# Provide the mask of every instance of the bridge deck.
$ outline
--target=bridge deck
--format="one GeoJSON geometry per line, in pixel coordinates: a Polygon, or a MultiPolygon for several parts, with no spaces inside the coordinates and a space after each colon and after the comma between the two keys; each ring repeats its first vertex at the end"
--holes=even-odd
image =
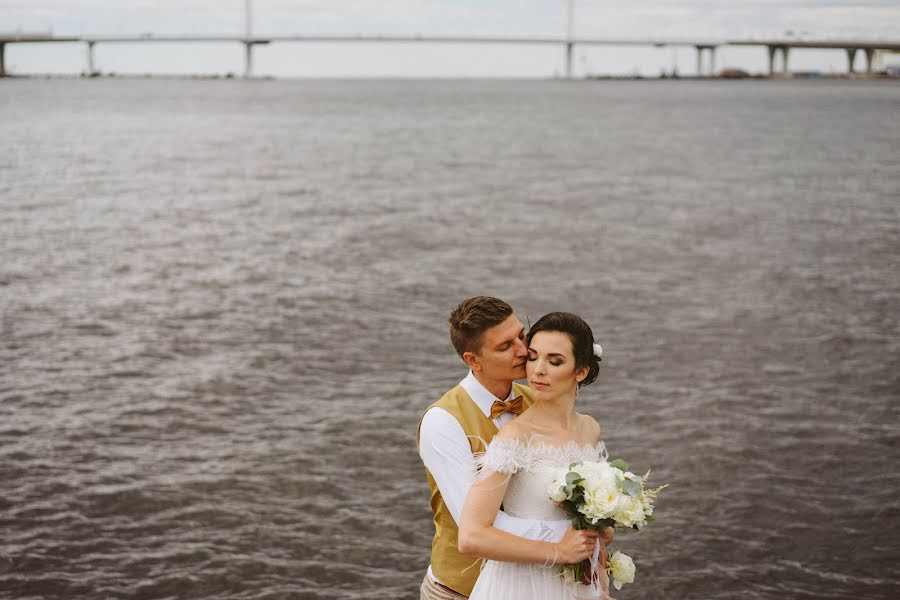
{"type": "Polygon", "coordinates": [[[265,44],[276,42],[348,42],[375,43],[379,42],[406,43],[420,42],[437,43],[529,44],[574,45],[643,46],[665,47],[670,46],[705,47],[730,46],[766,46],[825,49],[900,50],[900,41],[894,40],[836,39],[822,39],[818,40],[782,38],[762,39],[683,39],[671,38],[627,39],[587,37],[569,38],[558,36],[503,36],[421,35],[306,35],[302,34],[261,36],[201,35],[164,35],[148,34],[123,36],[107,35],[57,36],[44,34],[0,34],[0,43],[138,43],[155,42],[184,43],[205,42],[265,44]]]}

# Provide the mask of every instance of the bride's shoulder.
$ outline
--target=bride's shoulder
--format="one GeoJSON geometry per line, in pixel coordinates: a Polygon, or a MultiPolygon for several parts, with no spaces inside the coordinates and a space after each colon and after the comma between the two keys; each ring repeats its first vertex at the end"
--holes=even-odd
{"type": "Polygon", "coordinates": [[[541,431],[520,416],[514,420],[507,423],[500,428],[494,438],[498,445],[501,444],[508,448],[518,448],[520,449],[529,447],[536,438],[540,438],[541,431]]]}
{"type": "Polygon", "coordinates": [[[530,430],[527,424],[522,419],[518,418],[502,425],[493,439],[512,440],[521,440],[527,438],[530,430]]]}
{"type": "Polygon", "coordinates": [[[599,442],[601,438],[601,427],[598,421],[593,417],[589,415],[579,413],[580,422],[580,426],[587,437],[595,443],[599,442]]]}
{"type": "Polygon", "coordinates": [[[485,451],[475,455],[476,467],[481,474],[492,472],[511,474],[527,466],[528,462],[527,458],[528,452],[527,434],[523,430],[521,426],[513,426],[514,421],[503,426],[487,445],[485,451]]]}

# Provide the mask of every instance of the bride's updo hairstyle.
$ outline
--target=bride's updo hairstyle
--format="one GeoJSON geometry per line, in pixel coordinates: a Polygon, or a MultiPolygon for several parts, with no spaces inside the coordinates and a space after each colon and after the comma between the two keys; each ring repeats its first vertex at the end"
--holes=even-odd
{"type": "Polygon", "coordinates": [[[596,379],[599,372],[599,363],[601,359],[594,354],[594,338],[590,326],[580,317],[572,313],[562,312],[552,312],[541,317],[530,329],[527,335],[528,345],[536,334],[542,331],[553,331],[567,334],[572,342],[576,369],[577,370],[588,366],[588,374],[579,384],[579,387],[591,384],[596,379]]]}

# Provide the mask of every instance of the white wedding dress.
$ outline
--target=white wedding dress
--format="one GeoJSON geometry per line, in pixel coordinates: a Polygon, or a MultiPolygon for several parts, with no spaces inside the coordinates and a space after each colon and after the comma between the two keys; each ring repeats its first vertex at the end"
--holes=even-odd
{"type": "MultiPolygon", "coordinates": [[[[560,446],[495,437],[482,455],[475,456],[482,477],[489,472],[506,473],[511,477],[503,502],[503,510],[510,516],[541,520],[566,520],[566,514],[549,499],[547,489],[560,470],[577,461],[595,461],[607,459],[606,449],[602,441],[595,446],[570,443],[560,446]]],[[[570,600],[574,597],[598,597],[596,591],[579,583],[568,583],[560,577],[560,567],[489,560],[484,564],[469,600],[570,600]]]]}

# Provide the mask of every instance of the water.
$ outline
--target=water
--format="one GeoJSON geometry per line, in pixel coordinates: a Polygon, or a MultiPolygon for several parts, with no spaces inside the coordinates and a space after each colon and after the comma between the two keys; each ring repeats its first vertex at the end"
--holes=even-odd
{"type": "Polygon", "coordinates": [[[900,591],[900,485],[898,436],[900,255],[900,86],[881,82],[665,82],[5,80],[0,83],[0,596],[4,598],[417,598],[432,534],[423,469],[413,446],[420,411],[465,375],[447,339],[446,316],[460,299],[485,292],[511,300],[524,320],[557,309],[576,311],[590,322],[605,350],[602,377],[579,397],[581,409],[600,420],[609,450],[671,485],[660,498],[657,524],[620,542],[638,565],[637,582],[618,593],[620,598],[895,598],[900,591]]]}

